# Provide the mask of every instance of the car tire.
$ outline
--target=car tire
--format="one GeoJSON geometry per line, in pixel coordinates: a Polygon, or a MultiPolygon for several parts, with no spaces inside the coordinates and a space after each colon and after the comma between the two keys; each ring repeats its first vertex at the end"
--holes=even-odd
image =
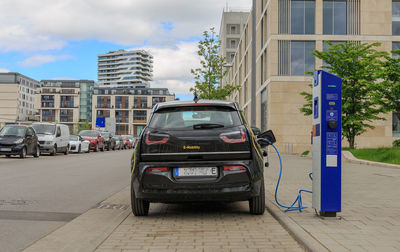
{"type": "Polygon", "coordinates": [[[148,201],[143,200],[139,199],[136,198],[135,193],[133,187],[133,182],[131,185],[131,205],[132,211],[135,216],[147,216],[149,211],[150,202],[148,201]]]}
{"type": "Polygon", "coordinates": [[[67,147],[64,153],[64,155],[68,155],[69,153],[69,145],[67,145],[67,147]]]}
{"type": "Polygon", "coordinates": [[[53,151],[49,154],[52,156],[55,156],[57,153],[57,145],[54,145],[53,151]]]}
{"type": "Polygon", "coordinates": [[[23,147],[20,153],[19,157],[22,159],[26,158],[26,147],[23,147]]]}
{"type": "Polygon", "coordinates": [[[40,148],[37,144],[35,151],[35,154],[34,152],[33,157],[38,158],[39,158],[40,154],[40,148]]]}
{"type": "Polygon", "coordinates": [[[79,145],[78,149],[78,153],[81,153],[81,145],[79,145]]]}
{"type": "Polygon", "coordinates": [[[249,201],[249,203],[250,213],[254,215],[260,215],[264,214],[265,210],[265,194],[264,179],[262,179],[261,182],[260,192],[258,196],[252,197],[249,201]]]}

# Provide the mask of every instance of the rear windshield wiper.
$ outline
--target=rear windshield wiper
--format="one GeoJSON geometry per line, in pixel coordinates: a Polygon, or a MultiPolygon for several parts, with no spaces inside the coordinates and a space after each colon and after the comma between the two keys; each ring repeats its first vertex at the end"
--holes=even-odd
{"type": "Polygon", "coordinates": [[[203,123],[201,124],[197,124],[193,125],[193,128],[196,129],[204,129],[219,128],[224,127],[224,125],[222,124],[207,123],[203,123]]]}

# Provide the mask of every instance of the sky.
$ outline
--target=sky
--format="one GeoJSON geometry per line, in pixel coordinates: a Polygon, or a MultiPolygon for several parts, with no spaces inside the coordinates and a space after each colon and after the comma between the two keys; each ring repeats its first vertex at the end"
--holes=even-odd
{"type": "Polygon", "coordinates": [[[18,72],[40,81],[44,79],[87,79],[97,81],[97,55],[119,49],[147,49],[154,57],[154,80],[151,87],[167,87],[181,99],[193,99],[189,90],[194,81],[189,69],[199,66],[199,58],[196,53],[198,42],[201,38],[203,32],[214,26],[218,33],[223,9],[227,6],[231,9],[246,11],[251,8],[251,0],[201,0],[81,0],[0,0],[0,72],[18,72]]]}

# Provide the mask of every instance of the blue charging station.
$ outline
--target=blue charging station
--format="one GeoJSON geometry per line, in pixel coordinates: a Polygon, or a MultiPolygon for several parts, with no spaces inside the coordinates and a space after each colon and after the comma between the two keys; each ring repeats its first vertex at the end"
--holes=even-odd
{"type": "Polygon", "coordinates": [[[317,211],[320,216],[331,217],[335,217],[337,212],[341,212],[341,160],[341,132],[342,96],[341,91],[342,83],[341,78],[322,70],[314,71],[313,90],[313,134],[312,157],[312,206],[317,211]]]}

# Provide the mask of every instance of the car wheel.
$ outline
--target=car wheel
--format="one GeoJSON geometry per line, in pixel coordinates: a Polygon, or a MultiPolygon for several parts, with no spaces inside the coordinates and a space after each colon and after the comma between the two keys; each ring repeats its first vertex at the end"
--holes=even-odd
{"type": "Polygon", "coordinates": [[[148,201],[143,200],[139,199],[136,198],[135,193],[133,187],[133,182],[131,185],[131,205],[132,211],[135,216],[147,216],[149,211],[150,202],[148,201]]]}
{"type": "Polygon", "coordinates": [[[81,145],[79,145],[78,149],[78,153],[81,153],[81,145]]]}
{"type": "Polygon", "coordinates": [[[40,148],[37,144],[35,151],[35,154],[34,152],[33,157],[38,158],[40,155],[40,148]]]}
{"type": "Polygon", "coordinates": [[[26,156],[26,147],[23,147],[21,151],[19,156],[20,156],[21,159],[24,159],[26,156]]]}
{"type": "Polygon", "coordinates": [[[249,201],[249,203],[250,213],[254,215],[260,215],[264,214],[265,210],[265,196],[264,179],[262,179],[261,182],[261,186],[259,195],[251,198],[249,201]]]}
{"type": "Polygon", "coordinates": [[[9,158],[12,156],[8,154],[7,153],[6,157],[9,158]]]}
{"type": "Polygon", "coordinates": [[[49,154],[52,156],[55,156],[57,153],[57,145],[54,145],[53,151],[49,154]]]}
{"type": "Polygon", "coordinates": [[[98,152],[99,151],[98,142],[96,142],[96,147],[94,151],[94,152],[98,152]]]}
{"type": "Polygon", "coordinates": [[[69,153],[69,145],[67,145],[67,147],[64,153],[64,155],[68,155],[69,153]]]}

